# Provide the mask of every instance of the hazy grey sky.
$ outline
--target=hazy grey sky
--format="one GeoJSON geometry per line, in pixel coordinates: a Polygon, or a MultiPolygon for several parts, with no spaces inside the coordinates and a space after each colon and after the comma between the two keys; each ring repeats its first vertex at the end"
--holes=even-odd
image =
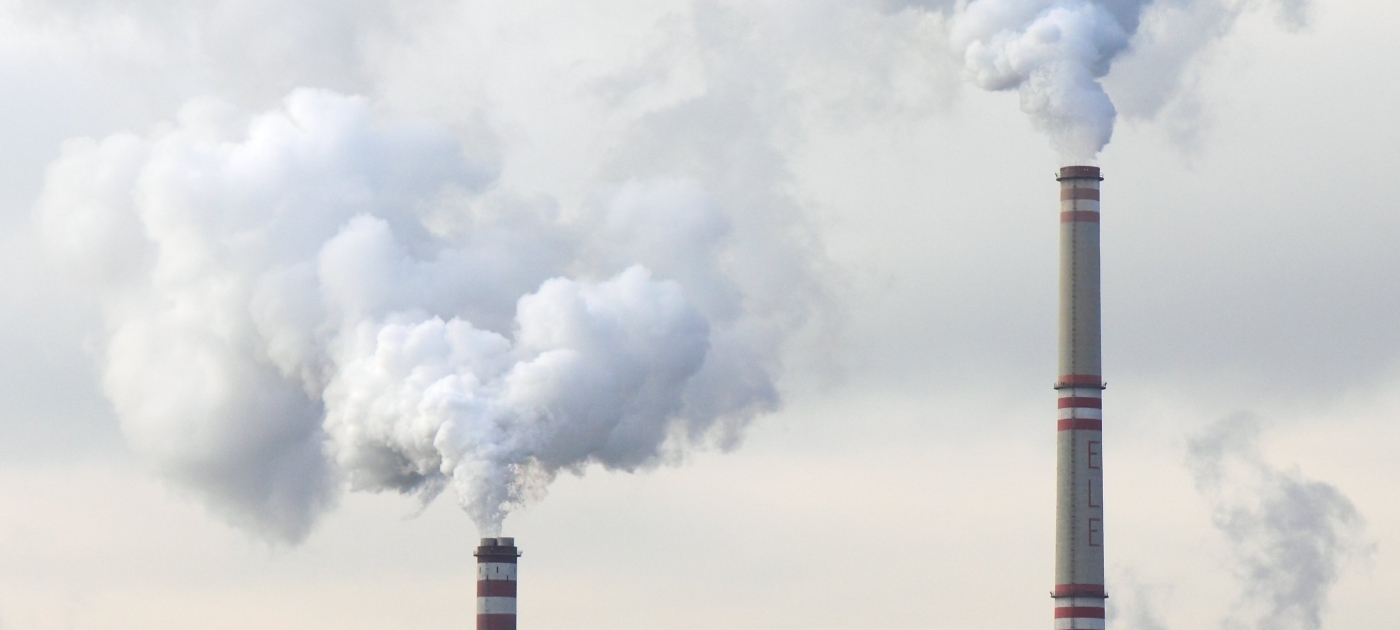
{"type": "MultiPolygon", "coordinates": [[[[393,317],[468,315],[482,330],[511,336],[515,301],[552,276],[576,280],[581,301],[633,263],[648,265],[656,283],[637,293],[664,307],[678,285],[690,301],[650,320],[684,340],[698,312],[725,368],[698,368],[686,354],[621,353],[615,364],[702,370],[704,387],[656,388],[655,406],[683,416],[692,438],[614,443],[582,455],[549,450],[557,477],[544,496],[504,520],[523,548],[520,622],[527,628],[999,628],[1049,626],[1052,549],[1057,156],[1010,92],[986,92],[968,82],[950,31],[958,3],[908,0],[487,2],[0,0],[0,301],[0,628],[5,629],[470,628],[477,529],[450,490],[424,510],[415,496],[347,490],[407,488],[418,478],[354,477],[380,468],[315,468],[367,455],[349,435],[324,455],[320,396],[351,380],[354,354],[338,343],[363,320],[269,321],[254,297],[202,288],[258,283],[319,264],[319,285],[288,284],[281,297],[359,290],[378,281],[323,254],[357,212],[378,215],[398,236],[410,270],[381,283],[393,317]],[[169,356],[247,368],[223,399],[169,356]],[[313,397],[305,408],[239,397],[279,373],[278,395],[313,397]],[[303,468],[263,465],[266,444],[300,443],[303,468]],[[249,327],[287,342],[245,361],[249,327]],[[130,207],[153,209],[137,224],[102,223],[130,207]],[[239,222],[267,208],[303,223],[239,222]],[[113,351],[135,329],[157,341],[113,351]],[[183,267],[150,263],[188,247],[183,267]],[[203,260],[203,242],[229,247],[203,260]]],[[[1400,6],[1363,1],[1164,0],[1103,3],[1123,15],[1142,7],[1141,24],[1102,80],[1119,113],[1112,141],[1102,153],[1109,594],[1116,629],[1389,627],[1400,623],[1391,601],[1400,581],[1400,467],[1400,289],[1400,56],[1392,40],[1400,6]]],[[[387,382],[384,400],[416,400],[387,382]]]]}

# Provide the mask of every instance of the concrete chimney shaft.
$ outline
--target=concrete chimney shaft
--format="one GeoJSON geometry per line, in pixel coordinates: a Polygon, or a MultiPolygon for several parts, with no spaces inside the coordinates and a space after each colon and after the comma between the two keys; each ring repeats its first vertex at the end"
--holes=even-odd
{"type": "Polygon", "coordinates": [[[1060,169],[1060,289],[1058,407],[1056,567],[1054,628],[1105,630],[1105,606],[1102,453],[1102,397],[1099,229],[1100,169],[1088,166],[1071,166],[1060,169]]]}
{"type": "Polygon", "coordinates": [[[515,546],[513,538],[483,538],[474,554],[477,558],[477,630],[516,630],[517,574],[518,558],[521,554],[515,546]]]}

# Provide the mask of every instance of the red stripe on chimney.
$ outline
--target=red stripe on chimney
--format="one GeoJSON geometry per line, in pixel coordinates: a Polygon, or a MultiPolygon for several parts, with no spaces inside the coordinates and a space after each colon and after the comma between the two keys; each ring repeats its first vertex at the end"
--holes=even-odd
{"type": "Polygon", "coordinates": [[[1062,397],[1058,399],[1058,408],[1062,409],[1069,408],[1091,408],[1102,409],[1102,399],[1089,397],[1062,397]]]}
{"type": "Polygon", "coordinates": [[[512,580],[479,580],[477,583],[477,597],[517,597],[517,582],[512,580]]]}
{"type": "Polygon", "coordinates": [[[1054,597],[1072,597],[1077,596],[1100,597],[1106,597],[1106,593],[1104,585],[1098,584],[1060,584],[1055,586],[1054,597]]]}
{"type": "Polygon", "coordinates": [[[1096,211],[1065,211],[1060,213],[1060,220],[1062,223],[1077,222],[1081,222],[1100,223],[1100,213],[1096,211]]]}
{"type": "Polygon", "coordinates": [[[477,630],[516,630],[516,615],[510,614],[477,614],[477,630]]]}
{"type": "Polygon", "coordinates": [[[1057,618],[1086,618],[1105,619],[1105,609],[1096,607],[1056,607],[1054,617],[1057,618]]]}
{"type": "Polygon", "coordinates": [[[1062,419],[1058,421],[1058,431],[1075,430],[1085,430],[1102,431],[1102,421],[1098,419],[1075,418],[1073,419],[1062,419]]]}

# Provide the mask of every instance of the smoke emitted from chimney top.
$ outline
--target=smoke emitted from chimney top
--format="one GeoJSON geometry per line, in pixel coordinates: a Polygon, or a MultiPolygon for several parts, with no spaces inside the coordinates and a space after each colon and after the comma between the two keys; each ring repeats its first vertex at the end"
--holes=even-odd
{"type": "Polygon", "coordinates": [[[1049,136],[1053,147],[1069,162],[1084,163],[1092,160],[1110,139],[1117,111],[1098,80],[1108,72],[1114,57],[1127,48],[1145,2],[1117,2],[1115,12],[1104,3],[1087,0],[975,0],[958,12],[952,23],[952,43],[963,55],[967,75],[974,84],[989,90],[1019,90],[1022,110],[1029,115],[1036,128],[1049,136]]]}
{"type": "Polygon", "coordinates": [[[1198,489],[1211,507],[1215,524],[1228,540],[1243,586],[1242,598],[1225,626],[1233,628],[1253,627],[1262,630],[1316,630],[1321,627],[1330,589],[1350,564],[1369,557],[1375,548],[1365,533],[1363,518],[1343,492],[1331,484],[1304,477],[1298,470],[1279,470],[1264,460],[1259,445],[1262,428],[1251,416],[1240,415],[1217,422],[1192,439],[1188,446],[1188,461],[1198,489]]]}
{"type": "Polygon", "coordinates": [[[415,494],[427,501],[451,487],[484,535],[496,535],[509,509],[539,495],[558,471],[581,472],[590,465],[632,472],[665,462],[687,444],[733,444],[749,419],[776,408],[776,351],[808,311],[805,250],[786,244],[794,230],[780,219],[758,220],[765,208],[722,208],[696,180],[663,178],[612,184],[578,207],[561,208],[550,199],[522,198],[496,186],[493,150],[465,146],[443,128],[377,120],[365,99],[299,89],[280,108],[245,121],[238,112],[216,102],[193,102],[171,123],[144,137],[128,134],[70,141],[49,169],[36,217],[54,255],[95,294],[106,325],[98,354],[104,387],[133,450],[158,471],[199,494],[226,519],[271,538],[296,542],[334,502],[341,488],[415,494]],[[761,252],[769,268],[742,276],[726,262],[761,252]],[[748,213],[738,229],[730,212],[748,213]]]}
{"type": "MultiPolygon", "coordinates": [[[[1179,58],[1175,63],[1158,64],[1176,68],[1132,81],[1146,95],[1130,94],[1134,101],[1161,99],[1161,95],[1171,93],[1181,80],[1181,66],[1202,47],[1227,33],[1237,16],[1255,3],[1245,0],[1185,0],[1155,3],[1151,0],[964,0],[956,4],[950,22],[952,47],[962,59],[967,78],[977,86],[992,91],[1018,90],[1021,108],[1039,131],[1047,135],[1064,164],[1090,164],[1111,139],[1118,111],[1100,80],[1108,75],[1116,59],[1142,45],[1155,48],[1150,57],[1179,58]],[[1140,29],[1145,21],[1151,21],[1153,4],[1164,10],[1168,8],[1202,16],[1200,20],[1160,23],[1154,28],[1140,29]],[[1187,26],[1192,32],[1172,32],[1171,26],[1187,26]],[[1146,39],[1137,36],[1141,29],[1150,33],[1146,39]]],[[[1306,23],[1309,0],[1273,0],[1281,25],[1295,31],[1306,23]]],[[[907,6],[926,4],[904,0],[907,6]]]]}

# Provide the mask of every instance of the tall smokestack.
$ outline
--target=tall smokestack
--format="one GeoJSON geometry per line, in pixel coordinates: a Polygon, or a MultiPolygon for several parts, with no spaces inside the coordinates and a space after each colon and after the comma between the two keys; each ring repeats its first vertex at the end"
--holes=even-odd
{"type": "Polygon", "coordinates": [[[1071,166],[1060,169],[1060,288],[1058,398],[1058,441],[1056,538],[1055,629],[1105,629],[1104,538],[1102,480],[1102,393],[1100,301],[1099,204],[1100,168],[1087,166],[1071,166]]]}
{"type": "Polygon", "coordinates": [[[483,538],[474,555],[478,558],[477,603],[477,630],[516,630],[517,561],[520,553],[515,546],[513,538],[483,538]]]}

